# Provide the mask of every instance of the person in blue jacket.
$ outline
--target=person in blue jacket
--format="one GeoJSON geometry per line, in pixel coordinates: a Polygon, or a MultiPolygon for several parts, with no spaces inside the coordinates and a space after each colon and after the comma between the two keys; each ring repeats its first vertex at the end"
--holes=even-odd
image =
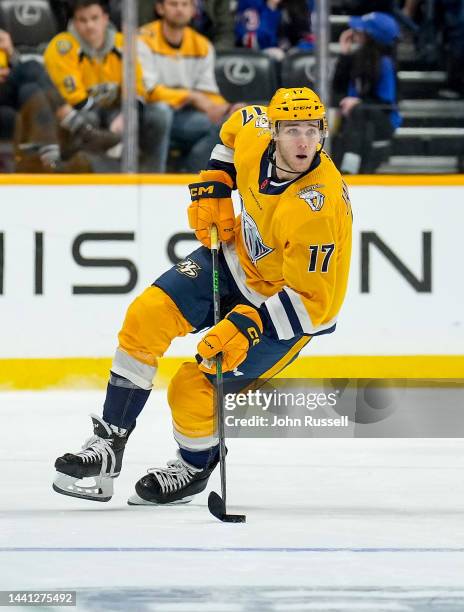
{"type": "Polygon", "coordinates": [[[313,49],[314,43],[313,36],[311,32],[311,13],[315,0],[238,0],[235,31],[237,46],[247,48],[264,50],[277,60],[281,60],[289,49],[309,51],[313,49]]]}
{"type": "Polygon", "coordinates": [[[388,155],[389,146],[394,132],[403,122],[398,110],[397,95],[397,81],[395,61],[395,45],[399,35],[399,26],[390,14],[379,12],[373,12],[360,17],[351,17],[348,29],[341,33],[340,44],[341,54],[337,62],[333,82],[334,94],[341,113],[341,126],[333,146],[333,158],[344,174],[372,173],[388,155]]]}

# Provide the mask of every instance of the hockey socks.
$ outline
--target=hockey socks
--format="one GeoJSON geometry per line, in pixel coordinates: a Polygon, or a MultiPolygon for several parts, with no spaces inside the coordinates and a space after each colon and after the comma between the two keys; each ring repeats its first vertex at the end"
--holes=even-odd
{"type": "Polygon", "coordinates": [[[130,429],[135,422],[138,416],[142,410],[150,394],[150,390],[146,390],[139,387],[127,379],[111,372],[110,379],[108,384],[106,397],[104,405],[103,416],[104,421],[121,428],[130,429]]]}
{"type": "Polygon", "coordinates": [[[217,462],[219,451],[219,444],[209,449],[202,451],[194,451],[183,448],[180,448],[180,454],[183,460],[189,464],[197,468],[203,469],[212,464],[217,462]]]}

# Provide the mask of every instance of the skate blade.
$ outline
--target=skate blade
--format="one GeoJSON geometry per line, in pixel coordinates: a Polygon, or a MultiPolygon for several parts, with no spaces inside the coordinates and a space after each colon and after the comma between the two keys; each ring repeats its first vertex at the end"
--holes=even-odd
{"type": "Polygon", "coordinates": [[[77,498],[89,500],[93,501],[106,502],[110,500],[113,494],[113,481],[109,478],[95,479],[95,485],[90,485],[76,484],[83,481],[70,476],[58,472],[52,485],[53,490],[57,493],[77,498]]]}
{"type": "Polygon", "coordinates": [[[141,505],[152,506],[165,506],[180,505],[188,503],[194,498],[192,497],[186,497],[180,500],[168,503],[163,503],[161,504],[156,502],[152,502],[139,497],[137,493],[135,493],[127,500],[127,504],[135,506],[141,505]]]}

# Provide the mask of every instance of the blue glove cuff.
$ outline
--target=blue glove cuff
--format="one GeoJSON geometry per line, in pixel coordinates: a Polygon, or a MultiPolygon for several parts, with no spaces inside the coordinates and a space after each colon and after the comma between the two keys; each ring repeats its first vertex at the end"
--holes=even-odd
{"type": "Polygon", "coordinates": [[[259,343],[261,336],[261,332],[259,328],[253,320],[246,316],[242,314],[233,311],[228,314],[224,317],[234,324],[237,328],[247,339],[249,343],[250,348],[255,345],[259,343]]]}

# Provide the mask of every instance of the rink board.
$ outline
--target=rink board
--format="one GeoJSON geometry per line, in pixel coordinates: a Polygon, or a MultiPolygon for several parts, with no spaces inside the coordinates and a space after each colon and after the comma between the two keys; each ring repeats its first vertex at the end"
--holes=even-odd
{"type": "MultiPolygon", "coordinates": [[[[189,199],[186,186],[193,176],[58,176],[0,176],[0,303],[2,311],[2,328],[0,348],[0,386],[4,388],[42,388],[52,386],[101,386],[105,380],[126,306],[165,269],[197,247],[188,226],[185,211],[189,199]]],[[[464,176],[413,177],[374,177],[352,177],[349,181],[354,214],[353,264],[347,296],[335,334],[314,340],[286,375],[304,377],[342,377],[455,378],[464,376],[464,293],[460,247],[464,215],[464,176]]],[[[181,362],[195,353],[198,335],[174,342],[160,365],[160,385],[164,383],[181,362]]]]}

